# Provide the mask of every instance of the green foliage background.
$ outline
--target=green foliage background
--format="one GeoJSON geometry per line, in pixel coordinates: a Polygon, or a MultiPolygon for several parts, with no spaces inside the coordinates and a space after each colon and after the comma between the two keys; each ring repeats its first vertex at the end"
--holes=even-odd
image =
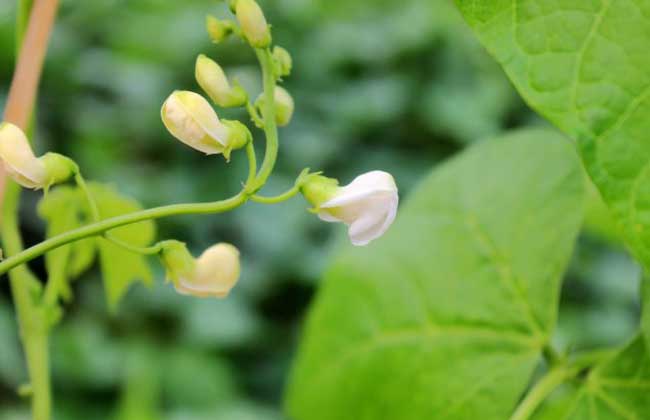
{"type": "MultiPolygon", "coordinates": [[[[197,300],[178,296],[162,283],[163,273],[154,264],[154,287],[136,286],[112,315],[107,309],[97,267],[74,283],[74,299],[66,308],[66,318],[53,334],[52,353],[57,419],[282,419],[282,398],[306,308],[334,251],[342,241],[343,227],[323,224],[305,210],[307,204],[299,199],[273,207],[249,204],[230,215],[170,218],[158,223],[159,236],[183,239],[197,251],[221,239],[235,243],[243,250],[243,278],[231,297],[225,301],[197,300]]],[[[393,173],[404,196],[439,163],[471,144],[514,127],[547,125],[525,107],[497,64],[482,49],[450,0],[271,0],[261,2],[274,26],[274,39],[294,54],[294,74],[285,84],[297,101],[297,112],[291,125],[282,130],[280,162],[269,188],[279,192],[289,185],[304,166],[331,172],[346,182],[360,172],[380,168],[393,173]]],[[[216,59],[252,91],[259,90],[254,57],[237,43],[210,46],[202,25],[206,13],[225,15],[225,5],[211,0],[98,0],[85,2],[63,0],[44,76],[39,104],[36,150],[53,149],[76,159],[90,179],[112,183],[145,205],[214,199],[236,190],[245,172],[245,160],[235,157],[228,167],[221,159],[208,159],[173,140],[159,121],[159,107],[172,89],[198,89],[193,79],[193,62],[201,51],[216,59]]],[[[567,269],[558,324],[553,340],[563,348],[582,349],[622,343],[631,337],[638,323],[638,267],[618,245],[617,233],[593,193],[587,221],[567,269]]],[[[0,284],[0,419],[27,419],[26,407],[13,390],[25,380],[7,284],[0,284]]],[[[5,97],[13,67],[13,2],[0,3],[0,98],[5,97]]],[[[27,242],[36,242],[46,228],[36,212],[37,194],[26,194],[21,215],[27,242]]],[[[400,247],[403,239],[388,235],[381,247],[400,247]]],[[[43,272],[44,261],[36,261],[34,268],[43,272]]]]}

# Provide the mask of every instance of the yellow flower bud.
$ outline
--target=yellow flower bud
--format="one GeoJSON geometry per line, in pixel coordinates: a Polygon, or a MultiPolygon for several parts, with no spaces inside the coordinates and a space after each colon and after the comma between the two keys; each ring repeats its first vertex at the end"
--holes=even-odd
{"type": "Polygon", "coordinates": [[[198,83],[201,87],[216,104],[222,107],[237,107],[245,104],[247,100],[247,94],[240,85],[231,86],[222,68],[214,61],[202,54],[197,57],[195,69],[195,76],[198,83]]]}
{"type": "Polygon", "coordinates": [[[213,297],[222,298],[227,296],[232,288],[236,285],[240,275],[240,263],[239,258],[240,254],[235,246],[225,243],[220,243],[212,246],[206,250],[196,259],[192,257],[183,243],[176,241],[168,241],[163,247],[162,259],[167,270],[168,276],[174,283],[175,289],[181,294],[199,297],[213,297]]]}
{"type": "Polygon", "coordinates": [[[233,133],[232,128],[220,120],[212,107],[201,95],[188,91],[174,91],[163,104],[161,111],[161,116],[164,124],[173,136],[187,145],[206,154],[223,154],[228,160],[230,151],[243,146],[239,141],[233,142],[241,137],[241,133],[233,133]]]}
{"type": "Polygon", "coordinates": [[[236,11],[236,15],[242,29],[243,33],[250,45],[256,48],[265,48],[269,46],[271,42],[271,35],[270,30],[263,12],[255,0],[237,0],[235,5],[236,11]]]}
{"type": "MultiPolygon", "coordinates": [[[[274,90],[275,112],[275,116],[276,124],[281,127],[289,124],[292,118],[295,106],[292,96],[283,88],[277,85],[274,90]]],[[[261,94],[256,100],[255,104],[264,114],[265,102],[264,94],[261,94]]]]}
{"type": "Polygon", "coordinates": [[[273,50],[273,58],[275,66],[275,72],[278,77],[282,77],[289,76],[291,72],[293,63],[291,56],[287,50],[279,46],[275,46],[273,50]]]}
{"type": "Polygon", "coordinates": [[[217,18],[209,14],[206,18],[206,27],[208,34],[213,42],[217,44],[224,40],[233,33],[234,29],[234,24],[230,21],[217,19],[217,18]]]}
{"type": "Polygon", "coordinates": [[[48,153],[39,158],[35,156],[23,131],[18,127],[10,123],[0,123],[0,156],[6,171],[14,181],[25,187],[34,189],[47,188],[54,184],[66,181],[77,171],[77,165],[67,157],[54,153],[48,153]]]}
{"type": "Polygon", "coordinates": [[[2,160],[6,171],[14,181],[27,188],[39,189],[45,186],[47,179],[47,174],[44,163],[36,158],[30,146],[27,138],[20,128],[10,123],[2,123],[0,126],[0,157],[2,160]]]}

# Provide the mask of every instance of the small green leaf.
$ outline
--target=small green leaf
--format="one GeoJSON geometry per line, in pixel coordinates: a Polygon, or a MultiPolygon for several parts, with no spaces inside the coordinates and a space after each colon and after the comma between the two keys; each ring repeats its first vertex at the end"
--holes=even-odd
{"type": "Polygon", "coordinates": [[[650,55],[647,47],[650,43],[650,2],[642,0],[455,0],[466,20],[474,29],[482,42],[501,64],[525,100],[536,110],[578,141],[585,166],[615,218],[628,245],[646,269],[650,269],[650,143],[647,136],[650,131],[650,55]]]}
{"type": "Polygon", "coordinates": [[[311,312],[289,386],[287,402],[290,415],[297,420],[364,419],[465,419],[500,420],[508,418],[528,383],[556,321],[560,280],[582,220],[585,176],[572,144],[553,131],[530,129],[477,145],[433,172],[413,194],[386,237],[364,248],[347,248],[331,267],[311,312]]]}
{"type": "MultiPolygon", "coordinates": [[[[113,309],[132,283],[139,280],[149,285],[153,278],[146,257],[126,250],[102,238],[97,238],[105,289],[109,305],[113,309]]],[[[110,186],[94,183],[90,183],[89,187],[99,209],[102,220],[108,218],[141,210],[142,208],[135,200],[122,196],[110,186]]],[[[116,238],[135,246],[147,246],[152,242],[155,236],[155,224],[149,220],[111,230],[110,234],[116,238]]]]}
{"type": "Polygon", "coordinates": [[[557,390],[533,418],[535,420],[618,420],[647,419],[650,409],[650,358],[644,340],[639,336],[615,355],[599,364],[589,372],[587,376],[577,384],[568,384],[557,390]]]}
{"type": "MultiPolygon", "coordinates": [[[[48,283],[52,282],[54,289],[55,296],[60,296],[68,302],[72,297],[69,282],[77,277],[91,265],[94,258],[95,248],[93,240],[83,240],[56,249],[46,254],[45,258],[48,275],[48,283]]],[[[60,187],[45,195],[38,205],[38,213],[47,223],[46,237],[51,237],[79,227],[87,222],[86,212],[82,194],[77,189],[69,187],[60,187]]]]}

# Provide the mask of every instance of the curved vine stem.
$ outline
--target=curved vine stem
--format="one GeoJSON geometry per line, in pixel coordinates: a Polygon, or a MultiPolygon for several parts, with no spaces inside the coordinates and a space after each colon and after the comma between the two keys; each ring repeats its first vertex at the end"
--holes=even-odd
{"type": "Polygon", "coordinates": [[[180,204],[164,206],[127,214],[106,219],[60,234],[29,248],[18,254],[8,258],[0,263],[0,275],[11,269],[27,262],[43,254],[66,244],[90,237],[99,235],[115,228],[147,220],[156,219],[177,215],[196,214],[213,214],[225,212],[234,209],[248,200],[248,196],[244,192],[240,193],[228,199],[216,202],[180,204]]]}

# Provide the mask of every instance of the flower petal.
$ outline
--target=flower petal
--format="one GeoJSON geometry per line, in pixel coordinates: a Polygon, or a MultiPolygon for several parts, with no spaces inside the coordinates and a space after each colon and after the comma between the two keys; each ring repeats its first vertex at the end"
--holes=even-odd
{"type": "Polygon", "coordinates": [[[44,163],[35,156],[30,146],[27,138],[20,128],[10,123],[3,123],[0,127],[0,158],[3,162],[6,170],[15,181],[27,188],[41,188],[47,183],[47,173],[44,163]]]}
{"type": "Polygon", "coordinates": [[[381,194],[390,194],[397,193],[397,188],[393,177],[388,173],[381,171],[371,171],[356,178],[349,184],[340,188],[338,193],[331,199],[321,205],[320,208],[326,208],[341,207],[354,202],[373,196],[381,194]]]}
{"type": "Polygon", "coordinates": [[[191,147],[208,154],[215,154],[222,153],[227,147],[227,142],[229,131],[227,127],[221,123],[215,111],[201,95],[188,91],[177,91],[171,94],[162,106],[162,120],[166,127],[174,137],[191,147]]]}

